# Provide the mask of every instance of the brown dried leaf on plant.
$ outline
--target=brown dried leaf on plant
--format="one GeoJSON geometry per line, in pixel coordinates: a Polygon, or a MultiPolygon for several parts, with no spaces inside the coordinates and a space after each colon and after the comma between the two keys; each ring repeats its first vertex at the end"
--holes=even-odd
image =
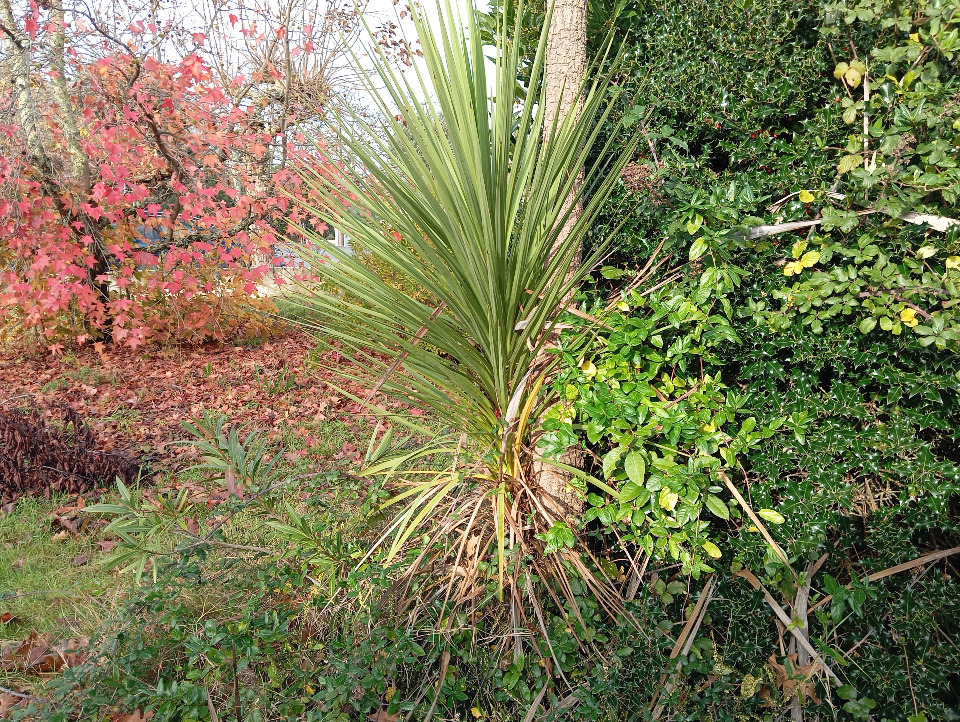
{"type": "Polygon", "coordinates": [[[122,452],[105,450],[97,436],[74,409],[66,404],[58,403],[49,410],[48,415],[55,418],[52,423],[40,409],[35,408],[28,412],[17,410],[0,410],[0,501],[7,503],[25,495],[36,495],[48,498],[55,493],[82,494],[100,485],[112,484],[118,477],[128,484],[137,478],[140,465],[134,458],[122,452]]]}
{"type": "Polygon", "coordinates": [[[21,642],[4,646],[0,652],[0,670],[8,672],[33,673],[41,673],[56,672],[69,667],[77,666],[86,659],[89,639],[86,637],[66,639],[54,644],[49,634],[41,634],[35,631],[21,642]]]}
{"type": "Polygon", "coordinates": [[[648,165],[632,162],[625,166],[621,172],[621,178],[627,190],[631,192],[647,194],[651,202],[655,205],[659,205],[664,201],[658,192],[664,181],[654,168],[648,165]]]}
{"type": "Polygon", "coordinates": [[[815,683],[812,678],[820,670],[819,660],[807,665],[800,666],[797,661],[797,653],[792,653],[785,658],[785,664],[778,663],[776,654],[771,655],[768,662],[775,676],[775,684],[781,691],[785,699],[791,699],[799,693],[801,700],[805,701],[809,699],[816,703],[820,701],[816,694],[815,683]]]}

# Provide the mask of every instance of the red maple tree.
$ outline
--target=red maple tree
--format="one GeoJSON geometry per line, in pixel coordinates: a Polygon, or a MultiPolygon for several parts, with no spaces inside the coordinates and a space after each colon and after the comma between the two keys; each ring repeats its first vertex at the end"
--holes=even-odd
{"type": "Polygon", "coordinates": [[[152,339],[201,340],[250,331],[258,322],[256,292],[283,237],[295,237],[301,228],[326,231],[324,224],[303,210],[312,200],[297,167],[336,173],[317,139],[332,92],[334,56],[344,50],[329,38],[357,26],[356,12],[326,8],[276,14],[230,11],[226,3],[214,5],[204,32],[189,32],[176,23],[132,18],[123,29],[83,9],[56,7],[33,0],[17,14],[8,0],[0,0],[0,32],[6,45],[5,120],[0,126],[0,321],[7,329],[32,331],[56,352],[63,342],[111,341],[134,349],[152,339]]]}

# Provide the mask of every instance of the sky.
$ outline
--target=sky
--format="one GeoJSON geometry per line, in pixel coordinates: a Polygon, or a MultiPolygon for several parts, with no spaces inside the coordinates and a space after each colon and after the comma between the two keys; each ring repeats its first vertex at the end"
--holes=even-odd
{"type": "MultiPolygon", "coordinates": [[[[394,0],[369,0],[368,11],[380,20],[395,15],[411,0],[400,0],[399,5],[394,5],[394,0]]],[[[420,0],[420,4],[431,24],[435,26],[438,21],[437,3],[445,0],[420,0]]],[[[449,0],[450,5],[461,17],[465,17],[472,5],[470,0],[449,0]]],[[[488,92],[492,92],[494,80],[491,70],[493,64],[488,64],[487,80],[488,84],[488,92]]],[[[408,39],[413,39],[415,33],[412,25],[409,21],[401,25],[408,35],[408,39]]],[[[475,6],[482,11],[486,11],[489,7],[487,0],[475,0],[475,6]]]]}

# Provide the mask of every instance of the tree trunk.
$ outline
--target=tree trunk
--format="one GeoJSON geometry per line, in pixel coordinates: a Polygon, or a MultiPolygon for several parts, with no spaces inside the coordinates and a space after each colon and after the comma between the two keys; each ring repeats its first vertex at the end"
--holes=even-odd
{"type": "MultiPolygon", "coordinates": [[[[93,220],[85,212],[73,210],[61,200],[64,192],[86,199],[91,184],[89,160],[83,148],[76,112],[69,95],[64,57],[65,33],[64,10],[62,5],[51,9],[50,54],[49,60],[52,73],[52,93],[60,111],[59,121],[63,130],[65,143],[70,153],[72,183],[66,183],[44,148],[41,123],[31,85],[32,40],[16,23],[10,0],[0,0],[0,21],[10,60],[12,81],[16,89],[16,106],[26,152],[40,172],[40,180],[44,193],[51,198],[64,222],[77,239],[88,234],[93,240],[91,251],[96,263],[87,273],[87,282],[96,292],[100,301],[105,305],[109,302],[109,282],[96,280],[110,271],[106,251],[102,242],[102,222],[93,220]],[[83,223],[79,229],[76,222],[83,223]]],[[[104,332],[108,339],[113,331],[109,324],[104,332]]]]}
{"type": "MultiPolygon", "coordinates": [[[[571,112],[578,113],[580,106],[578,100],[581,87],[586,75],[587,59],[586,34],[588,0],[555,0],[548,38],[544,84],[545,106],[545,132],[549,133],[555,122],[559,123],[571,112]]],[[[548,463],[534,462],[533,476],[543,496],[542,501],[547,510],[557,517],[575,517],[583,511],[583,501],[569,485],[570,474],[548,463]]],[[[564,244],[582,212],[581,204],[577,203],[558,237],[557,246],[564,244]]],[[[582,454],[578,449],[570,449],[558,459],[566,465],[580,467],[583,461],[582,454]]],[[[571,272],[582,261],[579,250],[571,262],[571,272]]],[[[577,188],[583,183],[583,168],[574,170],[578,175],[577,188]]],[[[564,211],[568,208],[572,198],[567,201],[564,211]]]]}

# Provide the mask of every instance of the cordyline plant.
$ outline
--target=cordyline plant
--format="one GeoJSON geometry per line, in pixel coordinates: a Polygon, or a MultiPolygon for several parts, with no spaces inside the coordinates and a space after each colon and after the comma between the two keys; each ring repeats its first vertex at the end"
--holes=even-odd
{"type": "MultiPolygon", "coordinates": [[[[552,511],[528,470],[537,456],[534,419],[558,401],[544,383],[556,354],[544,353],[576,287],[605,254],[606,243],[600,238],[580,265],[571,268],[587,231],[633,152],[635,143],[602,144],[598,139],[616,95],[602,73],[580,90],[580,110],[545,128],[544,79],[547,26],[542,30],[524,98],[517,94],[519,48],[514,42],[500,48],[490,69],[472,10],[462,23],[447,3],[435,28],[413,9],[424,62],[401,74],[380,56],[369,90],[387,121],[383,135],[344,133],[341,140],[357,162],[334,181],[319,172],[309,180],[325,207],[307,209],[346,233],[366,253],[361,258],[334,247],[335,262],[315,262],[312,270],[325,281],[322,287],[302,288],[303,300],[327,318],[317,329],[340,343],[359,380],[392,399],[423,408],[449,430],[430,444],[404,453],[389,453],[389,436],[368,454],[367,474],[399,475],[405,487],[387,503],[403,507],[383,539],[393,557],[417,533],[448,543],[444,555],[466,580],[478,579],[478,562],[495,559],[501,594],[511,560],[528,550],[574,546],[571,526],[552,511]],[[418,300],[381,276],[383,267],[408,280],[434,303],[418,300]],[[416,469],[439,451],[455,459],[443,472],[416,469]],[[584,210],[567,237],[560,233],[578,200],[584,210]],[[592,159],[583,184],[577,183],[577,170],[592,159]],[[340,199],[350,197],[349,211],[340,199]]],[[[436,545],[428,543],[411,570],[435,559],[436,545]]],[[[424,434],[409,418],[392,418],[424,434]]],[[[388,415],[386,407],[369,404],[374,412],[388,415]]],[[[517,37],[505,26],[497,37],[517,37]]],[[[580,555],[568,555],[585,570],[580,555]]]]}

